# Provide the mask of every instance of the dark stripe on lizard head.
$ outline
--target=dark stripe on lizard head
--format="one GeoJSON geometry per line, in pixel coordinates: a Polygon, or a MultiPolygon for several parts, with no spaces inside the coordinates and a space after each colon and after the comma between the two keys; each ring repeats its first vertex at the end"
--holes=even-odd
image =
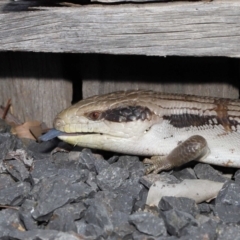
{"type": "Polygon", "coordinates": [[[94,111],[89,113],[86,113],[85,116],[89,119],[95,121],[103,119],[108,121],[115,122],[129,122],[138,120],[142,120],[143,121],[147,119],[147,120],[151,120],[152,113],[147,107],[137,106],[126,106],[122,107],[119,107],[107,110],[102,112],[98,111],[94,111]]]}

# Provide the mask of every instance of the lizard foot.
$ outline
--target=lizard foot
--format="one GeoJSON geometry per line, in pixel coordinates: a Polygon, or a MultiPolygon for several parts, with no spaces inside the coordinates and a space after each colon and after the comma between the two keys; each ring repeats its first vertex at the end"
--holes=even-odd
{"type": "Polygon", "coordinates": [[[171,169],[175,167],[178,167],[193,160],[197,160],[205,158],[209,153],[209,148],[208,148],[206,139],[199,135],[195,135],[190,137],[175,148],[166,156],[154,156],[150,159],[144,159],[143,163],[147,164],[151,164],[151,166],[147,168],[145,174],[148,174],[152,172],[156,174],[160,172],[160,171],[167,170],[171,169]]]}

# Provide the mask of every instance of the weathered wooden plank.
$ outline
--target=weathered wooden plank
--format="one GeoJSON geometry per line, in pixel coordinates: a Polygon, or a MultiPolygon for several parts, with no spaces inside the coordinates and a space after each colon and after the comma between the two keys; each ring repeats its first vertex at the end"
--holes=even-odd
{"type": "Polygon", "coordinates": [[[206,96],[232,98],[236,99],[239,98],[239,60],[227,58],[167,58],[135,56],[121,56],[101,55],[99,56],[94,55],[90,56],[85,56],[82,60],[83,98],[91,96],[120,90],[141,89],[148,89],[161,92],[176,93],[181,93],[206,96]]]}
{"type": "Polygon", "coordinates": [[[55,52],[94,53],[125,54],[132,54],[166,56],[170,55],[187,56],[217,56],[240,57],[240,0],[216,0],[212,2],[194,2],[168,3],[112,5],[91,5],[75,7],[45,8],[41,11],[11,12],[0,14],[0,50],[55,52]]]}
{"type": "Polygon", "coordinates": [[[22,121],[36,120],[43,121],[50,127],[52,126],[53,120],[57,113],[71,104],[72,96],[72,83],[63,78],[62,57],[58,54],[47,54],[25,53],[2,53],[0,55],[0,105],[5,105],[8,99],[11,99],[12,105],[11,112],[22,121]]]}

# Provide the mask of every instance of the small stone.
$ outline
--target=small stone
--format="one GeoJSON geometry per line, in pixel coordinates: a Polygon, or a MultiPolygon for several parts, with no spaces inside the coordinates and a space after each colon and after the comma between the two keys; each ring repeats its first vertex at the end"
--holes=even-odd
{"type": "Polygon", "coordinates": [[[215,201],[217,202],[215,203],[221,203],[225,204],[232,205],[240,206],[240,185],[236,183],[232,182],[228,182],[224,184],[217,197],[215,201]]]}
{"type": "Polygon", "coordinates": [[[158,208],[163,211],[167,211],[172,209],[177,210],[188,213],[195,217],[198,213],[199,215],[199,210],[197,205],[195,201],[191,199],[183,197],[177,197],[165,196],[164,198],[163,196],[159,203],[158,208]]]}
{"type": "Polygon", "coordinates": [[[25,200],[21,206],[19,210],[19,217],[23,223],[25,227],[27,230],[38,229],[38,224],[36,220],[32,218],[31,212],[34,208],[36,205],[38,203],[32,200],[26,199],[25,200]]]}
{"type": "Polygon", "coordinates": [[[1,189],[0,190],[0,204],[3,205],[17,206],[21,204],[26,197],[30,191],[31,187],[29,183],[27,182],[16,182],[16,183],[1,189]]]}
{"type": "Polygon", "coordinates": [[[95,160],[94,162],[96,171],[98,174],[102,172],[102,171],[107,169],[110,165],[104,158],[100,155],[95,154],[94,157],[95,155],[95,160]]]}
{"type": "Polygon", "coordinates": [[[57,174],[58,169],[56,165],[48,158],[44,158],[40,160],[34,160],[34,161],[31,173],[33,180],[34,178],[35,184],[39,182],[42,179],[46,178],[51,177],[57,174]]]}
{"type": "Polygon", "coordinates": [[[111,218],[113,225],[114,228],[113,233],[116,233],[111,235],[119,238],[116,239],[125,239],[129,236],[131,236],[132,232],[136,229],[131,225],[130,225],[128,220],[129,216],[129,214],[122,212],[118,211],[114,211],[111,217],[111,218]]]}
{"type": "Polygon", "coordinates": [[[150,213],[146,212],[138,212],[129,216],[129,222],[135,225],[135,226],[138,230],[139,231],[155,237],[160,236],[166,236],[166,230],[163,219],[160,218],[150,213]]]}
{"type": "Polygon", "coordinates": [[[234,175],[235,182],[239,184],[240,184],[240,170],[237,170],[234,175]]]}
{"type": "Polygon", "coordinates": [[[50,217],[53,211],[58,208],[63,206],[68,203],[74,202],[78,202],[82,199],[87,197],[94,192],[89,186],[82,182],[72,183],[70,179],[63,176],[52,176],[54,177],[43,179],[36,185],[34,187],[31,194],[37,202],[37,205],[32,213],[33,218],[40,221],[40,220],[47,221],[50,217]]]}
{"type": "Polygon", "coordinates": [[[59,169],[58,171],[58,175],[60,176],[64,176],[71,180],[71,183],[80,182],[84,182],[88,179],[89,171],[90,170],[84,169],[80,170],[76,169],[78,170],[66,169],[59,169]]]}
{"type": "Polygon", "coordinates": [[[91,238],[92,239],[106,239],[107,235],[102,228],[96,225],[92,224],[87,224],[85,230],[85,234],[83,235],[87,235],[86,236],[91,238]]]}
{"type": "Polygon", "coordinates": [[[228,180],[228,179],[223,176],[220,172],[216,170],[211,166],[208,164],[198,163],[194,168],[194,170],[198,178],[201,179],[209,180],[217,182],[224,182],[228,180]]]}
{"type": "Polygon", "coordinates": [[[117,167],[123,168],[129,171],[130,175],[129,177],[134,179],[136,180],[143,176],[144,176],[145,172],[144,164],[140,161],[138,157],[134,156],[121,156],[117,162],[112,164],[112,166],[117,167]]]}
{"type": "Polygon", "coordinates": [[[148,190],[144,187],[140,194],[139,195],[140,199],[135,202],[134,206],[133,211],[143,210],[145,206],[148,194],[148,190]]]}
{"type": "Polygon", "coordinates": [[[102,203],[107,205],[109,210],[109,215],[111,215],[111,210],[112,212],[117,211],[123,212],[129,214],[133,211],[132,210],[134,201],[134,199],[131,195],[125,194],[117,194],[112,192],[106,191],[101,191],[96,194],[94,200],[93,198],[92,204],[96,204],[102,202],[102,203]]]}
{"type": "Polygon", "coordinates": [[[140,198],[140,194],[144,187],[141,183],[140,185],[138,178],[134,179],[130,178],[132,179],[126,179],[120,187],[113,191],[118,194],[126,194],[133,197],[134,199],[139,200],[140,198]]]}
{"type": "Polygon", "coordinates": [[[20,140],[18,139],[13,135],[8,132],[6,133],[0,133],[0,160],[5,160],[8,153],[8,152],[13,150],[19,145],[21,145],[20,140]]]}
{"type": "Polygon", "coordinates": [[[9,187],[14,184],[15,184],[15,182],[12,177],[8,174],[6,174],[2,173],[1,175],[0,173],[0,190],[3,188],[9,187]]]}
{"type": "Polygon", "coordinates": [[[239,223],[240,221],[240,206],[238,205],[230,205],[218,203],[215,206],[214,211],[217,216],[224,222],[227,223],[239,223]]]}
{"type": "Polygon", "coordinates": [[[75,221],[75,223],[77,230],[76,232],[81,235],[85,235],[87,226],[88,225],[85,220],[85,219],[82,218],[82,219],[75,221]]]}
{"type": "MultiPolygon", "coordinates": [[[[102,202],[98,202],[100,203],[97,203],[90,205],[86,211],[85,215],[85,219],[88,224],[92,224],[93,225],[98,227],[96,228],[102,229],[101,232],[111,232],[113,231],[113,227],[112,222],[110,216],[111,212],[109,210],[108,205],[102,202]]],[[[89,234],[87,234],[87,229],[85,234],[89,236],[89,234]]]]}
{"type": "Polygon", "coordinates": [[[198,208],[201,214],[210,214],[208,213],[212,212],[212,205],[210,204],[204,203],[200,203],[199,205],[198,203],[198,208]]]}
{"type": "Polygon", "coordinates": [[[141,233],[137,231],[135,231],[134,233],[133,231],[132,238],[134,240],[178,240],[180,239],[174,236],[164,236],[156,237],[150,236],[146,234],[141,233]]]}
{"type": "MultiPolygon", "coordinates": [[[[14,209],[4,209],[0,211],[0,238],[3,239],[5,238],[2,237],[9,237],[9,235],[13,232],[15,232],[20,233],[20,232],[25,230],[24,226],[21,223],[18,217],[18,211],[14,209]]],[[[4,239],[8,239],[9,238],[7,238],[4,239]]]]}
{"type": "Polygon", "coordinates": [[[90,171],[96,172],[95,165],[95,158],[93,154],[90,149],[83,149],[82,151],[79,159],[78,162],[82,167],[84,170],[84,168],[89,170],[90,171]]]}
{"type": "Polygon", "coordinates": [[[197,179],[197,177],[193,169],[191,168],[184,168],[180,170],[174,170],[172,173],[173,177],[174,176],[181,181],[185,179],[197,179]]]}
{"type": "Polygon", "coordinates": [[[56,165],[60,165],[64,166],[67,162],[69,153],[67,151],[60,149],[62,150],[59,150],[55,152],[54,152],[51,154],[52,160],[56,165]]]}
{"type": "Polygon", "coordinates": [[[23,162],[19,160],[9,160],[4,162],[4,165],[7,170],[11,175],[13,178],[19,181],[27,181],[32,182],[31,177],[30,178],[29,173],[25,166],[23,162]]]}
{"type": "MultiPolygon", "coordinates": [[[[62,240],[80,240],[82,236],[79,235],[75,233],[67,233],[54,230],[46,230],[38,229],[36,230],[32,230],[24,232],[21,232],[17,234],[11,234],[12,239],[27,240],[31,240],[35,239],[40,240],[62,240]]],[[[84,239],[88,240],[85,238],[84,238],[84,239]]]]}
{"type": "Polygon", "coordinates": [[[119,158],[119,156],[115,155],[111,157],[106,161],[110,164],[117,162],[119,158]]]}
{"type": "Polygon", "coordinates": [[[172,235],[179,237],[182,235],[182,231],[186,228],[192,226],[197,226],[197,222],[193,217],[193,216],[188,213],[177,210],[172,209],[172,210],[165,211],[161,213],[163,219],[168,232],[172,235]]]}
{"type": "Polygon", "coordinates": [[[62,207],[55,210],[50,220],[48,225],[47,225],[46,229],[51,229],[65,232],[72,231],[76,232],[77,230],[76,223],[75,225],[75,220],[82,218],[84,213],[86,209],[83,204],[82,202],[78,203],[68,204],[62,207]]]}
{"type": "Polygon", "coordinates": [[[182,235],[181,239],[188,240],[202,240],[206,239],[209,240],[213,240],[218,239],[217,236],[217,223],[211,220],[210,220],[197,227],[193,226],[188,227],[190,228],[186,228],[182,231],[182,235]]]}
{"type": "Polygon", "coordinates": [[[68,160],[71,161],[79,161],[80,158],[82,153],[79,151],[70,151],[68,155],[68,160]]]}
{"type": "Polygon", "coordinates": [[[222,240],[239,240],[240,238],[240,228],[239,224],[218,224],[217,230],[218,234],[217,238],[215,239],[222,240]]]}
{"type": "Polygon", "coordinates": [[[229,223],[236,223],[240,222],[240,214],[239,216],[240,208],[240,185],[236,183],[230,181],[225,183],[219,193],[215,201],[215,208],[214,210],[218,217],[223,221],[229,223]]]}
{"type": "Polygon", "coordinates": [[[129,172],[126,170],[118,167],[114,167],[111,165],[110,164],[108,168],[101,171],[97,177],[97,183],[100,189],[102,190],[106,190],[113,191],[121,186],[125,180],[129,177],[129,172]]]}
{"type": "Polygon", "coordinates": [[[88,176],[88,180],[87,178],[86,182],[93,190],[97,192],[99,189],[98,185],[97,184],[97,180],[96,176],[97,176],[95,172],[89,172],[88,176]]]}

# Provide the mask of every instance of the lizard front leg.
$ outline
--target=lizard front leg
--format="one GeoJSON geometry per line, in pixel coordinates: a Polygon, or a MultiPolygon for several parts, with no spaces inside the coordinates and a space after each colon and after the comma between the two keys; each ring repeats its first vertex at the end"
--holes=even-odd
{"type": "Polygon", "coordinates": [[[193,160],[196,160],[204,158],[208,155],[210,151],[208,147],[206,139],[199,135],[195,135],[190,137],[175,148],[167,155],[165,156],[154,156],[150,158],[152,159],[144,159],[143,163],[147,164],[151,164],[151,166],[146,169],[146,174],[149,174],[150,172],[157,173],[163,170],[167,170],[171,169],[175,167],[178,167],[193,160]]]}

